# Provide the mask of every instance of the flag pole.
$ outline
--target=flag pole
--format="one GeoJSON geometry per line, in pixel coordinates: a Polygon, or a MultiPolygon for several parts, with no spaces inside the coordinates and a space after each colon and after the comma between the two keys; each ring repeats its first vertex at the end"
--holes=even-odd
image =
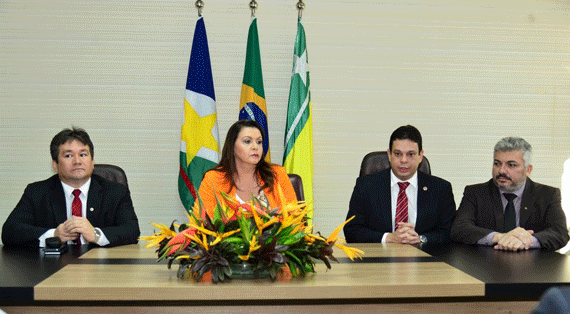
{"type": "Polygon", "coordinates": [[[195,6],[197,9],[198,13],[198,17],[202,17],[202,10],[204,6],[204,2],[202,0],[198,0],[195,2],[195,6]]]}
{"type": "Polygon", "coordinates": [[[249,4],[249,6],[251,10],[251,17],[254,18],[255,18],[255,12],[258,6],[257,1],[255,0],[251,0],[249,4]]]}
{"type": "Polygon", "coordinates": [[[299,0],[296,6],[298,11],[298,19],[301,20],[302,16],[302,12],[305,7],[305,3],[304,5],[303,0],[299,0]]]}

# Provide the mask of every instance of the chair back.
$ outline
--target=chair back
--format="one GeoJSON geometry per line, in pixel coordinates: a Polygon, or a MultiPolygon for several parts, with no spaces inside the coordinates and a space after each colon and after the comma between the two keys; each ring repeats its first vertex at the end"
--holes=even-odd
{"type": "Polygon", "coordinates": [[[93,173],[102,177],[110,181],[119,183],[124,185],[128,187],[127,177],[123,169],[117,166],[108,164],[95,164],[94,167],[93,173]]]}
{"type": "Polygon", "coordinates": [[[297,200],[299,201],[303,201],[305,200],[303,186],[302,180],[300,176],[296,174],[288,174],[290,180],[296,194],[297,200]]]}
{"type": "MultiPolygon", "coordinates": [[[[390,168],[390,165],[388,155],[386,151],[375,151],[369,153],[365,155],[362,161],[360,171],[360,176],[374,173],[390,168]]],[[[418,165],[418,170],[431,175],[431,170],[429,162],[426,156],[424,154],[422,162],[418,165]]]]}

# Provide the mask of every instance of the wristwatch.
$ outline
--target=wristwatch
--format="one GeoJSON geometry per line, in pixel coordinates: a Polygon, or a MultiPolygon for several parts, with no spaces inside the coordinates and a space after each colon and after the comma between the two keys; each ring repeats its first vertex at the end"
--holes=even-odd
{"type": "Polygon", "coordinates": [[[91,243],[98,243],[99,240],[102,234],[100,230],[96,228],[94,228],[94,235],[95,237],[93,242],[91,243]]]}
{"type": "Polygon", "coordinates": [[[425,244],[423,243],[427,243],[427,238],[423,235],[419,235],[420,243],[425,244]]]}

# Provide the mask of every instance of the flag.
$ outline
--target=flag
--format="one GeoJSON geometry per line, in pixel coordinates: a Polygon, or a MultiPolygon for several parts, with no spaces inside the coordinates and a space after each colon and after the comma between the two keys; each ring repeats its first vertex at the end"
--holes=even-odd
{"type": "Polygon", "coordinates": [[[263,136],[263,153],[267,162],[271,161],[269,146],[269,139],[267,115],[267,109],[264,90],[262,72],[258,33],[257,28],[257,19],[253,18],[251,22],[248,35],[245,66],[240,101],[239,120],[254,120],[261,126],[265,133],[263,136]]]}
{"type": "Polygon", "coordinates": [[[214,88],[207,38],[204,21],[201,17],[196,23],[188,71],[184,104],[184,120],[181,129],[180,166],[178,185],[180,198],[187,211],[191,209],[197,197],[197,192],[205,172],[215,166],[219,160],[219,138],[214,88]]]}
{"type": "MultiPolygon", "coordinates": [[[[283,163],[284,167],[288,173],[294,173],[300,175],[302,179],[305,198],[306,202],[312,202],[313,198],[313,190],[312,186],[313,178],[313,154],[311,96],[309,88],[310,84],[305,34],[303,26],[299,18],[298,25],[298,29],[295,41],[291,82],[288,105],[287,118],[285,133],[283,163]]],[[[308,218],[312,218],[313,213],[310,209],[308,218]]]]}

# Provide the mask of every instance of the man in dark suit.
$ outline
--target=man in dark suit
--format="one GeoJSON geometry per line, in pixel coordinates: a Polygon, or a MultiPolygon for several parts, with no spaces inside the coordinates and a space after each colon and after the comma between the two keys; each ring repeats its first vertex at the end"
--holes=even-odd
{"type": "Polygon", "coordinates": [[[458,210],[451,232],[452,240],[469,244],[493,245],[495,249],[512,251],[525,250],[532,248],[542,248],[550,250],[556,250],[566,245],[569,239],[565,215],[561,207],[560,189],[533,182],[529,177],[533,167],[530,162],[532,150],[531,146],[523,138],[507,137],[500,140],[495,146],[492,173],[492,179],[487,182],[465,187],[464,195],[458,210]]]}
{"type": "Polygon", "coordinates": [[[422,140],[420,132],[413,126],[407,125],[394,130],[390,138],[388,153],[391,169],[387,169],[380,172],[363,176],[358,178],[350,202],[347,218],[356,217],[345,225],[344,232],[347,242],[373,242],[410,244],[425,243],[437,243],[441,244],[450,242],[449,234],[455,213],[455,204],[450,183],[440,178],[416,171],[423,157],[422,140]]]}
{"type": "Polygon", "coordinates": [[[82,129],[73,127],[73,129],[64,129],[53,138],[50,147],[53,169],[57,174],[43,181],[36,182],[28,185],[21,199],[4,224],[2,231],[2,240],[5,245],[11,245],[44,247],[46,238],[57,237],[63,242],[72,241],[83,244],[90,243],[102,246],[136,243],[140,234],[138,222],[128,188],[123,185],[108,181],[103,178],[93,174],[94,165],[93,158],[94,148],[88,134],[82,129]]]}

